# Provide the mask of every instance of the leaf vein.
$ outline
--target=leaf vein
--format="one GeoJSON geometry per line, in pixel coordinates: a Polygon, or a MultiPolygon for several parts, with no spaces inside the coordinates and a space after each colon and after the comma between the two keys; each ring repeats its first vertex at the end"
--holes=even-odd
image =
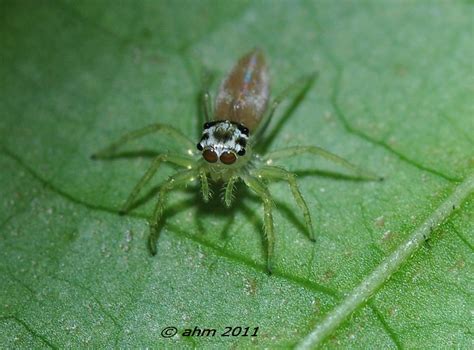
{"type": "Polygon", "coordinates": [[[461,182],[462,178],[455,177],[445,174],[442,172],[424,165],[412,159],[390,146],[384,141],[376,139],[365,133],[353,127],[348,121],[338,102],[338,96],[340,89],[340,83],[343,73],[343,68],[338,63],[334,63],[336,70],[336,76],[333,90],[330,97],[330,102],[334,109],[336,116],[339,120],[346,131],[357,136],[366,141],[378,146],[395,155],[398,159],[419,169],[442,178],[451,182],[461,182]]]}
{"type": "Polygon", "coordinates": [[[470,194],[474,192],[474,174],[471,174],[467,179],[457,186],[449,197],[443,201],[439,207],[418,228],[414,230],[404,242],[389,256],[378,265],[369,276],[362,280],[360,284],[347,294],[344,300],[335,308],[327,314],[323,321],[318,323],[314,329],[305,337],[301,340],[297,347],[299,349],[310,349],[318,346],[356,310],[364,305],[371,296],[405,263],[432,234],[452,213],[470,194]]]}
{"type": "Polygon", "coordinates": [[[64,282],[70,285],[70,286],[78,288],[90,295],[93,299],[98,305],[104,315],[112,321],[112,323],[120,329],[122,328],[122,326],[116,317],[111,314],[102,304],[100,300],[95,296],[91,289],[81,284],[74,281],[63,278],[56,276],[52,276],[53,279],[55,279],[60,282],[64,282]]]}
{"type": "Polygon", "coordinates": [[[385,319],[383,315],[374,303],[373,300],[369,300],[368,305],[373,312],[376,317],[379,321],[381,323],[382,327],[398,349],[403,349],[403,347],[396,333],[389,325],[385,319]]]}
{"type": "Polygon", "coordinates": [[[474,247],[473,246],[464,235],[461,234],[456,228],[452,227],[452,229],[457,236],[471,251],[471,252],[474,251],[474,247]]]}
{"type": "Polygon", "coordinates": [[[36,331],[26,323],[26,322],[14,315],[10,315],[12,316],[0,316],[0,320],[12,320],[23,327],[25,329],[35,338],[39,339],[45,344],[51,348],[54,349],[58,349],[58,347],[53,344],[45,337],[36,331]]]}

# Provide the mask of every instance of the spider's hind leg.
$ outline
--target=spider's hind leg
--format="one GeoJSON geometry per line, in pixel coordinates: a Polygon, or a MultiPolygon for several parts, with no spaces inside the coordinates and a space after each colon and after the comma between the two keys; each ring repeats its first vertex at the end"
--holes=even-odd
{"type": "Polygon", "coordinates": [[[212,119],[212,110],[213,112],[212,103],[212,99],[209,90],[211,84],[214,79],[214,75],[210,70],[205,69],[202,75],[201,90],[202,109],[203,109],[205,121],[207,122],[212,119]]]}
{"type": "MultiPolygon", "coordinates": [[[[298,91],[298,94],[294,100],[289,110],[290,113],[285,113],[287,116],[291,115],[291,111],[299,104],[310,88],[313,84],[318,75],[317,71],[313,73],[300,77],[289,85],[286,89],[271,101],[268,110],[265,115],[262,121],[256,131],[254,138],[257,140],[261,138],[268,127],[271,121],[276,110],[283,100],[293,91],[298,91]]],[[[275,135],[279,128],[279,125],[284,122],[284,120],[280,120],[277,126],[273,131],[265,140],[265,144],[269,144],[273,139],[275,135]]]]}

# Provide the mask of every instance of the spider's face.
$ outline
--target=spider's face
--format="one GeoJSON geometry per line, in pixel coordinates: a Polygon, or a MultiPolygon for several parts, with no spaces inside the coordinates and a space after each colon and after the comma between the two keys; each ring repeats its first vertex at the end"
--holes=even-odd
{"type": "Polygon", "coordinates": [[[249,136],[249,130],[240,124],[228,121],[212,121],[204,124],[204,128],[200,142],[197,145],[197,149],[202,152],[203,158],[209,163],[220,163],[226,165],[231,165],[237,162],[238,158],[245,155],[247,143],[249,136]]]}

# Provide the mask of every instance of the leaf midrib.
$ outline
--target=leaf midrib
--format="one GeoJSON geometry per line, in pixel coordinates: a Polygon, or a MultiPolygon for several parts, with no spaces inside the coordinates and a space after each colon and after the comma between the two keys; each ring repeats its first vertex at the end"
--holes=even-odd
{"type": "Polygon", "coordinates": [[[453,191],[424,222],[409,235],[407,239],[398,246],[393,253],[386,258],[374,269],[372,273],[362,280],[360,284],[351,290],[340,304],[325,316],[324,320],[321,322],[298,344],[297,349],[311,349],[316,347],[322,343],[328,336],[356,310],[365,304],[383,285],[417,250],[423,242],[430,238],[433,233],[453,212],[459,208],[466,198],[474,192],[474,173],[468,177],[462,183],[455,187],[453,191]]]}

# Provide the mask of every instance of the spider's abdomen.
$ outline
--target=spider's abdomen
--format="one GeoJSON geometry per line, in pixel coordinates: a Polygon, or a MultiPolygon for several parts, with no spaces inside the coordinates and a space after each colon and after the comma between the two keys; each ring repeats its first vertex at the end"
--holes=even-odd
{"type": "Polygon", "coordinates": [[[241,58],[221,84],[216,99],[214,118],[216,120],[227,120],[238,123],[243,125],[252,131],[257,127],[267,107],[270,92],[268,71],[263,53],[260,50],[256,49],[241,58]]]}

